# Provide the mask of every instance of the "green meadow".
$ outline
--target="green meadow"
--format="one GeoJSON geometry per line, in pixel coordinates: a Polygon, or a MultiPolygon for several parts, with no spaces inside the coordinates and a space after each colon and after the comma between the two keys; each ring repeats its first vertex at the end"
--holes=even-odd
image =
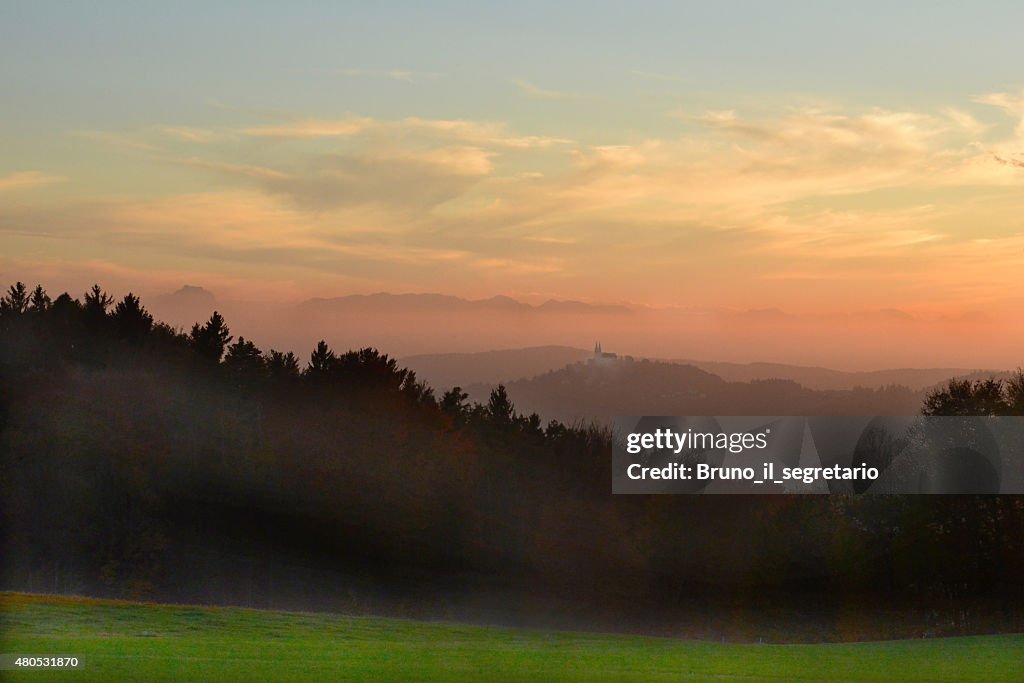
{"type": "Polygon", "coordinates": [[[396,680],[407,681],[675,681],[719,679],[749,681],[1020,681],[1024,675],[1024,634],[868,643],[799,645],[723,644],[650,637],[515,629],[311,613],[296,613],[233,608],[192,607],[0,593],[0,652],[29,655],[64,654],[81,656],[86,665],[82,671],[4,672],[4,680],[131,681],[330,681],[396,680]]]}

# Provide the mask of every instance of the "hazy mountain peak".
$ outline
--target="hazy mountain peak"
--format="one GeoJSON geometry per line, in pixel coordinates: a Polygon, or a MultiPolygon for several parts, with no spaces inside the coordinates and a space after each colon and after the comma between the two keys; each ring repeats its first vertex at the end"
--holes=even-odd
{"type": "Polygon", "coordinates": [[[213,293],[201,286],[186,284],[174,292],[155,297],[147,305],[151,312],[159,318],[172,325],[181,325],[188,326],[195,322],[205,320],[219,305],[218,300],[213,293]]]}
{"type": "Polygon", "coordinates": [[[172,293],[166,295],[160,298],[172,298],[180,300],[187,300],[197,302],[201,301],[215,303],[216,299],[213,293],[201,286],[198,286],[185,284],[179,289],[172,293]]]}

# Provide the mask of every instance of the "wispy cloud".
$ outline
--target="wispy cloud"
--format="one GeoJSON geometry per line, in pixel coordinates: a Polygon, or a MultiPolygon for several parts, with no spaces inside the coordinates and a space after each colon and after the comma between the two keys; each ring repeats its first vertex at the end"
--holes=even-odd
{"type": "Polygon", "coordinates": [[[969,113],[955,107],[947,107],[944,111],[945,115],[954,125],[967,132],[975,135],[979,135],[990,129],[991,125],[985,124],[969,113]]]}
{"type": "MultiPolygon", "coordinates": [[[[181,259],[217,259],[256,276],[265,268],[346,272],[346,277],[410,283],[477,282],[485,272],[499,290],[517,286],[515,275],[529,275],[531,287],[555,291],[569,280],[632,298],[680,296],[709,305],[777,305],[780,300],[806,303],[832,295],[859,302],[878,296],[905,304],[985,308],[984,296],[996,297],[1024,266],[1015,247],[1024,200],[1020,140],[1007,130],[1003,111],[1013,114],[1014,98],[990,97],[997,110],[971,103],[930,110],[845,107],[831,103],[749,111],[739,107],[674,114],[691,124],[671,134],[639,138],[619,134],[584,142],[515,128],[502,121],[410,117],[388,120],[351,114],[333,118],[254,118],[250,111],[236,114],[239,123],[201,130],[176,125],[148,126],[114,140],[158,149],[131,162],[170,162],[186,173],[217,173],[217,190],[200,195],[174,195],[89,207],[1,207],[0,231],[17,240],[48,239],[97,257],[103,244],[151,250],[154,263],[169,248],[181,259]],[[666,280],[678,283],[669,295],[653,283],[666,280]],[[912,272],[903,280],[886,279],[886,272],[912,272]],[[994,284],[990,289],[965,287],[971,281],[994,284]],[[842,290],[850,282],[864,283],[856,292],[842,290]],[[965,248],[977,258],[957,260],[965,248]]],[[[0,184],[27,185],[17,173],[0,184]]]]}
{"type": "Polygon", "coordinates": [[[531,82],[521,79],[514,79],[513,82],[517,87],[522,95],[530,99],[547,100],[570,100],[583,99],[584,96],[577,92],[557,90],[543,88],[531,82]]]}
{"type": "Polygon", "coordinates": [[[375,125],[372,119],[352,116],[343,119],[329,120],[307,119],[276,125],[244,128],[240,132],[245,135],[256,137],[262,137],[292,139],[353,136],[366,131],[375,125]]]}
{"type": "Polygon", "coordinates": [[[831,113],[814,108],[793,111],[780,118],[761,121],[743,119],[733,110],[707,112],[695,120],[717,130],[790,147],[800,147],[806,152],[819,145],[834,150],[840,148],[859,150],[869,145],[873,151],[901,151],[927,149],[929,139],[950,131],[951,126],[949,120],[917,112],[876,109],[857,115],[831,113]]]}
{"type": "Polygon", "coordinates": [[[232,175],[242,176],[259,180],[285,180],[289,178],[288,174],[269,168],[254,165],[218,162],[193,157],[188,159],[165,158],[164,161],[180,165],[232,175]]]}
{"type": "Polygon", "coordinates": [[[200,143],[205,143],[213,141],[217,137],[217,133],[211,130],[193,127],[183,126],[160,125],[153,127],[153,131],[159,135],[183,142],[200,143]]]}
{"type": "Polygon", "coordinates": [[[1024,89],[1018,93],[1000,92],[990,93],[975,97],[975,102],[999,108],[1005,113],[1018,119],[1018,124],[1015,131],[1018,143],[1024,143],[1024,89]]]}
{"type": "Polygon", "coordinates": [[[243,128],[238,132],[247,136],[300,140],[308,138],[326,138],[337,137],[350,138],[369,133],[404,135],[414,133],[477,145],[525,149],[570,144],[572,140],[558,137],[510,134],[504,124],[457,119],[427,119],[414,117],[398,120],[382,120],[363,117],[349,116],[337,119],[303,119],[267,126],[243,128]]]}
{"type": "Polygon", "coordinates": [[[346,68],[339,71],[340,74],[347,77],[360,78],[380,78],[411,83],[424,80],[435,80],[446,77],[446,74],[435,72],[428,72],[400,69],[377,69],[355,68],[346,68]]]}
{"type": "Polygon", "coordinates": [[[64,182],[67,178],[36,171],[22,171],[0,176],[0,192],[6,192],[44,187],[50,185],[57,183],[64,182]]]}
{"type": "Polygon", "coordinates": [[[158,149],[158,145],[144,139],[139,134],[94,130],[71,131],[71,135],[84,139],[102,143],[109,146],[140,151],[154,151],[158,149]]]}
{"type": "Polygon", "coordinates": [[[999,163],[1003,165],[1011,166],[1020,168],[1024,168],[1024,160],[1008,158],[1004,158],[997,155],[994,155],[995,160],[999,163]]]}
{"type": "Polygon", "coordinates": [[[1016,114],[1024,114],[1024,93],[1017,94],[1005,92],[995,92],[977,96],[973,98],[975,102],[1000,108],[1016,114]]]}
{"type": "Polygon", "coordinates": [[[469,143],[509,148],[541,148],[572,144],[572,140],[566,138],[547,136],[526,136],[510,134],[505,124],[459,120],[408,118],[392,124],[382,124],[394,128],[421,131],[469,143]]]}
{"type": "Polygon", "coordinates": [[[288,198],[297,208],[315,212],[364,205],[381,205],[397,213],[408,211],[425,211],[460,196],[491,171],[490,153],[476,147],[450,146],[424,150],[410,150],[386,155],[365,153],[320,155],[288,171],[261,166],[196,158],[166,159],[170,163],[205,170],[243,181],[270,194],[288,198]]]}

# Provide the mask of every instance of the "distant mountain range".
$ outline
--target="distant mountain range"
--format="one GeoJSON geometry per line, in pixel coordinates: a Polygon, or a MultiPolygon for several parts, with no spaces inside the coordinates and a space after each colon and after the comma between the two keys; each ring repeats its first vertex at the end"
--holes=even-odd
{"type": "MultiPolygon", "coordinates": [[[[225,315],[232,334],[256,341],[261,347],[294,351],[304,359],[321,338],[337,351],[372,346],[395,356],[434,352],[470,352],[478,349],[533,346],[539,343],[567,346],[566,342],[594,338],[598,333],[616,329],[631,329],[638,314],[628,306],[593,304],[578,301],[550,299],[536,305],[505,296],[471,299],[436,293],[382,293],[310,299],[298,303],[222,300],[202,287],[186,285],[174,293],[148,298],[143,302],[158,319],[188,330],[194,322],[205,321],[215,309],[225,315]]],[[[557,367],[567,362],[559,357],[557,367]]],[[[543,363],[536,371],[549,369],[543,363]]]]}
{"type": "MultiPolygon", "coordinates": [[[[507,296],[496,296],[485,299],[470,299],[435,293],[413,293],[397,294],[382,292],[368,295],[351,295],[327,298],[312,298],[292,306],[277,307],[295,314],[311,316],[354,312],[381,315],[396,313],[419,314],[428,313],[495,313],[609,315],[630,316],[634,311],[630,307],[618,305],[590,304],[578,301],[550,299],[537,305],[522,302],[507,296]]],[[[161,317],[174,318],[177,324],[191,324],[205,319],[216,307],[239,308],[239,303],[219,302],[212,292],[200,286],[185,285],[173,293],[161,295],[147,299],[144,303],[161,317]]]]}
{"type": "MultiPolygon", "coordinates": [[[[507,296],[473,299],[437,293],[380,293],[309,299],[298,303],[220,299],[202,286],[187,285],[172,293],[143,300],[156,318],[187,330],[193,323],[206,320],[215,308],[226,317],[233,335],[251,339],[265,349],[291,350],[304,359],[322,338],[337,352],[370,345],[401,359],[438,388],[502,382],[534,376],[586,358],[594,341],[601,340],[606,350],[691,364],[729,380],[790,379],[812,389],[827,390],[900,384],[918,390],[954,376],[983,376],[991,373],[969,369],[969,362],[1016,365],[1017,352],[966,351],[955,341],[963,321],[924,321],[899,311],[887,310],[846,314],[800,316],[773,309],[739,312],[687,309],[664,309],[552,299],[532,304],[507,296]],[[851,365],[866,367],[891,365],[902,369],[856,372],[829,369],[851,365]],[[781,362],[724,362],[751,357],[770,358],[781,362]],[[932,366],[917,370],[907,365],[932,366]]],[[[1007,347],[1013,336],[981,330],[1007,347]]]]}
{"type": "MultiPolygon", "coordinates": [[[[1006,375],[1004,371],[957,368],[908,368],[871,371],[843,371],[820,367],[761,362],[736,363],[687,359],[657,359],[667,363],[691,365],[731,382],[778,379],[792,381],[812,390],[843,390],[858,387],[875,388],[893,385],[904,386],[914,390],[928,389],[953,377],[977,378],[1006,375]]],[[[568,346],[543,346],[470,353],[421,354],[402,358],[401,362],[436,387],[449,388],[453,386],[490,385],[526,378],[563,368],[568,364],[586,360],[592,356],[592,351],[568,346]]]]}
{"type": "Polygon", "coordinates": [[[478,312],[560,313],[592,313],[629,315],[634,312],[626,306],[608,305],[595,305],[569,300],[548,300],[538,305],[528,304],[506,296],[495,296],[490,298],[474,300],[448,295],[429,293],[394,294],[382,292],[368,295],[352,295],[330,298],[313,298],[299,304],[297,308],[301,310],[322,312],[363,311],[378,313],[415,311],[478,312]]]}

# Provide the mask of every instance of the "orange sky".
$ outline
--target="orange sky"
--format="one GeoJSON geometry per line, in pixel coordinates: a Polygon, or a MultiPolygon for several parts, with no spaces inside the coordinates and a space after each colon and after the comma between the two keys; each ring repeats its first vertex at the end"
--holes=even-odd
{"type": "MultiPolygon", "coordinates": [[[[530,34],[538,54],[527,55],[510,39],[527,28],[496,16],[472,16],[478,35],[458,29],[471,20],[442,6],[422,21],[443,26],[430,47],[385,16],[334,16],[322,5],[325,26],[346,27],[349,43],[319,32],[312,7],[300,18],[252,14],[246,27],[256,36],[280,26],[280,40],[264,39],[259,52],[231,33],[179,25],[180,45],[156,15],[123,16],[150,39],[132,41],[94,17],[47,17],[24,5],[5,33],[12,56],[0,74],[13,107],[0,132],[6,153],[0,163],[0,276],[79,292],[95,280],[116,292],[164,293],[187,283],[205,286],[225,299],[281,302],[374,291],[439,292],[475,298],[504,294],[533,302],[553,298],[739,313],[771,307],[835,330],[835,316],[859,316],[883,338],[871,312],[895,309],[929,326],[958,322],[935,359],[959,357],[998,327],[1002,347],[1024,311],[1024,92],[1003,67],[967,68],[977,56],[922,42],[925,59],[904,59],[892,39],[904,29],[947,31],[948,16],[896,17],[887,29],[851,15],[849,27],[860,43],[814,39],[815,10],[778,18],[778,39],[750,37],[751,54],[725,54],[687,18],[688,44],[655,51],[663,30],[647,24],[648,40],[612,32],[613,24],[553,23],[530,34]],[[927,69],[941,63],[950,77],[939,84],[927,69]],[[490,35],[493,50],[475,42],[490,35]]],[[[724,9],[699,17],[725,39],[739,29],[724,9]]],[[[966,14],[960,25],[980,35],[999,26],[977,24],[966,14]]]]}

